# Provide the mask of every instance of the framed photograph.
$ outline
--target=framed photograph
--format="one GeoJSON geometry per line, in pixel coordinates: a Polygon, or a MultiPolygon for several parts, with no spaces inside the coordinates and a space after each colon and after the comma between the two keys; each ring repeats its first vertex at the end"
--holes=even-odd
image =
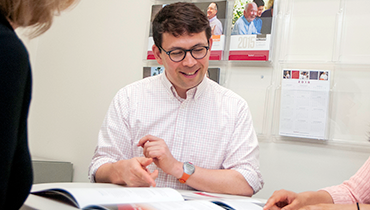
{"type": "Polygon", "coordinates": [[[143,78],[149,77],[152,76],[158,75],[164,72],[164,67],[160,67],[160,66],[158,67],[143,67],[143,78]]]}
{"type": "MultiPolygon", "coordinates": [[[[211,51],[210,60],[222,60],[224,51],[225,43],[225,29],[227,0],[223,0],[225,1],[195,2],[193,3],[204,12],[207,16],[210,22],[212,33],[213,45],[211,51]]],[[[148,41],[147,56],[147,60],[153,60],[155,59],[154,55],[152,51],[152,47],[154,43],[152,32],[152,24],[150,25],[150,29],[148,41]]],[[[161,8],[168,4],[161,4],[159,5],[153,5],[152,8],[151,17],[150,24],[155,17],[155,15],[159,12],[161,8]]]]}
{"type": "Polygon", "coordinates": [[[212,80],[218,83],[220,83],[220,68],[208,68],[207,76],[212,80]]]}
{"type": "Polygon", "coordinates": [[[250,1],[235,0],[233,11],[233,16],[231,28],[230,46],[229,55],[229,60],[242,60],[263,61],[267,61],[270,59],[271,37],[271,31],[273,24],[274,5],[273,0],[248,0],[250,1]]]}

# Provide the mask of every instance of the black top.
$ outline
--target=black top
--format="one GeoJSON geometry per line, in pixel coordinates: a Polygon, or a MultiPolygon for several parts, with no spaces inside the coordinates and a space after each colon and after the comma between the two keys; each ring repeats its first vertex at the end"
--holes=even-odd
{"type": "Polygon", "coordinates": [[[32,184],[33,178],[31,159],[28,147],[27,132],[27,119],[31,96],[31,71],[28,54],[26,49],[5,17],[0,12],[0,209],[19,209],[27,198],[32,184]]]}

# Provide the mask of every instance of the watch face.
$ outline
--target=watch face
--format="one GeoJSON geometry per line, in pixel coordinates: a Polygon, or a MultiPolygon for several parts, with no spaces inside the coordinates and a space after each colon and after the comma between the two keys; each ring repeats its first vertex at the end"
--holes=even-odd
{"type": "Polygon", "coordinates": [[[190,175],[194,173],[195,169],[195,166],[189,162],[184,162],[184,167],[183,165],[184,173],[185,173],[190,175]]]}

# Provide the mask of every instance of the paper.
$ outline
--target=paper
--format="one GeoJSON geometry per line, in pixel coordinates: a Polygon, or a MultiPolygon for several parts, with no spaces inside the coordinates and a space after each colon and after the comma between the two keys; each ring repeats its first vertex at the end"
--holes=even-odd
{"type": "Polygon", "coordinates": [[[324,140],[327,139],[326,132],[327,134],[328,109],[330,85],[330,71],[326,70],[295,70],[290,69],[286,70],[283,70],[283,75],[281,95],[280,120],[280,127],[279,134],[285,136],[312,138],[324,140]]]}

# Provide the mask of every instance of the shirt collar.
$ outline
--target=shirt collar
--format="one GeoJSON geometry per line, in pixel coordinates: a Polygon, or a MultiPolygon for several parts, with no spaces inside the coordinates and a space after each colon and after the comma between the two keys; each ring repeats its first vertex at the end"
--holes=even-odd
{"type": "Polygon", "coordinates": [[[244,22],[248,25],[253,21],[250,22],[246,19],[244,15],[243,14],[242,18],[244,22]]]}
{"type": "MultiPolygon", "coordinates": [[[[200,84],[195,87],[188,90],[186,94],[187,94],[187,99],[197,99],[204,93],[209,81],[208,82],[208,78],[205,76],[201,82],[200,84]]],[[[162,83],[165,87],[166,90],[173,96],[181,102],[185,100],[178,95],[174,87],[171,82],[170,82],[164,72],[164,73],[163,73],[159,75],[161,79],[162,83]]]]}
{"type": "Polygon", "coordinates": [[[216,15],[212,18],[208,20],[211,22],[217,19],[217,15],[216,15]]]}

